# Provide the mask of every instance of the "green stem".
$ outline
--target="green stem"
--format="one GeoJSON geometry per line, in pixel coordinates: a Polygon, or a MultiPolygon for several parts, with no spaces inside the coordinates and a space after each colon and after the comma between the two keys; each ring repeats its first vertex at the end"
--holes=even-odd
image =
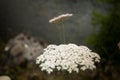
{"type": "Polygon", "coordinates": [[[57,27],[59,32],[59,39],[60,43],[64,43],[65,44],[66,43],[65,34],[65,27],[63,23],[60,23],[63,25],[61,27],[57,27]]]}
{"type": "Polygon", "coordinates": [[[61,28],[59,26],[57,27],[59,34],[58,33],[59,40],[60,44],[62,41],[62,35],[61,28]]]}
{"type": "Polygon", "coordinates": [[[63,23],[62,24],[62,38],[64,45],[66,43],[65,34],[65,27],[63,23]]]}

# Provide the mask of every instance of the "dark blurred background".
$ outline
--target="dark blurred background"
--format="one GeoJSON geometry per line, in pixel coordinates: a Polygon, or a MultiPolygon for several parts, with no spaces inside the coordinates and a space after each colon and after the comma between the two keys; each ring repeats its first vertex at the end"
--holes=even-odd
{"type": "Polygon", "coordinates": [[[96,9],[100,11],[104,12],[104,5],[96,5],[96,2],[93,0],[49,0],[51,1],[47,0],[1,0],[0,3],[0,31],[0,36],[6,38],[7,41],[10,37],[11,37],[21,32],[25,32],[31,35],[32,35],[43,38],[47,40],[51,43],[55,43],[58,44],[60,43],[58,39],[59,39],[58,35],[57,27],[59,27],[62,25],[57,25],[51,24],[49,23],[49,19],[51,19],[56,16],[67,13],[71,13],[74,15],[68,20],[64,22],[66,34],[67,42],[68,43],[72,42],[73,43],[82,44],[84,39],[91,33],[93,26],[92,28],[91,21],[91,17],[93,9],[96,9]]]}
{"type": "MultiPolygon", "coordinates": [[[[101,57],[101,63],[99,64],[95,64],[97,65],[97,69],[96,70],[92,72],[88,71],[82,72],[78,74],[74,75],[75,74],[71,74],[75,76],[70,80],[120,80],[120,68],[119,70],[120,64],[120,0],[0,0],[0,62],[1,60],[0,69],[0,75],[6,75],[10,76],[13,80],[53,80],[56,78],[53,74],[51,79],[51,76],[37,70],[35,64],[31,66],[30,61],[27,62],[25,61],[19,64],[15,64],[10,56],[11,56],[10,52],[5,52],[4,49],[6,45],[9,41],[12,38],[21,33],[25,33],[31,36],[36,37],[47,43],[52,44],[61,44],[61,42],[59,42],[59,35],[58,37],[59,32],[57,28],[62,26],[60,25],[51,24],[50,25],[49,20],[56,16],[67,13],[71,13],[74,15],[68,19],[69,20],[64,21],[65,29],[66,43],[74,43],[78,45],[83,45],[83,44],[89,47],[94,51],[98,53],[101,57]],[[49,76],[48,78],[45,78],[45,75],[49,76]],[[16,66],[10,66],[14,64],[16,66]],[[32,72],[33,74],[30,73],[32,72]]],[[[59,80],[61,79],[56,79],[59,80]]]]}

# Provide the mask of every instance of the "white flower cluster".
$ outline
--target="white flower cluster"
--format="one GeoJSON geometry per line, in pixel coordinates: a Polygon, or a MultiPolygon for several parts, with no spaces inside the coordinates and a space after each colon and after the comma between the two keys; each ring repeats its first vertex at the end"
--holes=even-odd
{"type": "Polygon", "coordinates": [[[36,64],[41,64],[38,66],[40,66],[42,71],[44,70],[48,72],[49,73],[53,72],[53,69],[57,69],[58,71],[61,70],[67,70],[70,74],[73,71],[79,72],[79,69],[83,70],[90,69],[92,70],[97,67],[93,64],[96,62],[100,62],[100,56],[97,54],[93,52],[91,52],[91,51],[88,47],[84,46],[78,46],[74,44],[70,44],[66,45],[67,44],[62,44],[58,46],[56,45],[50,45],[46,48],[44,49],[44,53],[42,55],[38,56],[36,60],[36,64]]]}
{"type": "Polygon", "coordinates": [[[49,20],[49,23],[54,23],[59,22],[59,21],[64,19],[73,15],[74,14],[70,14],[66,13],[68,14],[64,14],[57,16],[59,17],[54,17],[54,18],[49,20]]]}

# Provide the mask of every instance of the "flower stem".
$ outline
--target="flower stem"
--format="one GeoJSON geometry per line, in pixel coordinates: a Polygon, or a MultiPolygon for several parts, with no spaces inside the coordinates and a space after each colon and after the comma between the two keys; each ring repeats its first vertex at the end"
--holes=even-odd
{"type": "Polygon", "coordinates": [[[62,35],[61,28],[59,26],[57,27],[58,31],[59,34],[58,35],[60,44],[62,41],[62,35]]]}
{"type": "Polygon", "coordinates": [[[62,38],[64,45],[66,43],[65,34],[65,27],[63,23],[62,24],[62,38]]]}

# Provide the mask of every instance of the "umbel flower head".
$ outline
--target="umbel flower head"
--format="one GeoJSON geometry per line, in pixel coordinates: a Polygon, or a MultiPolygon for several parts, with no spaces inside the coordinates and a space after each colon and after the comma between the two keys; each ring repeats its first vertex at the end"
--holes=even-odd
{"type": "Polygon", "coordinates": [[[91,69],[92,70],[97,67],[95,65],[94,63],[96,62],[100,62],[100,56],[97,54],[91,51],[88,47],[84,46],[78,46],[74,44],[62,44],[60,45],[50,45],[46,48],[44,49],[44,53],[42,55],[38,56],[36,60],[36,64],[40,64],[39,65],[42,71],[47,71],[49,73],[53,72],[54,68],[55,69],[59,70],[57,71],[62,70],[67,70],[70,74],[73,71],[79,72],[79,70],[83,70],[83,71],[87,69],[91,69]]]}
{"type": "Polygon", "coordinates": [[[68,14],[63,14],[56,17],[54,17],[54,18],[49,20],[49,23],[56,23],[60,22],[69,17],[73,15],[73,14],[66,13],[68,14]]]}

